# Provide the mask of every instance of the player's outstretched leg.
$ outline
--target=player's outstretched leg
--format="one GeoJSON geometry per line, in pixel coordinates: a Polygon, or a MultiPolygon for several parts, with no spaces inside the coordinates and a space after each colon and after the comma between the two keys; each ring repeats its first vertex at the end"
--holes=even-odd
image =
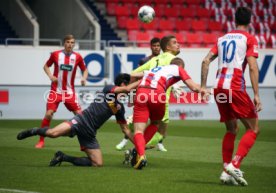
{"type": "Polygon", "coordinates": [[[48,128],[39,128],[35,127],[35,128],[30,129],[22,131],[23,132],[18,133],[17,138],[18,140],[22,140],[29,137],[37,135],[44,134],[45,136],[45,133],[47,129],[48,128]]]}

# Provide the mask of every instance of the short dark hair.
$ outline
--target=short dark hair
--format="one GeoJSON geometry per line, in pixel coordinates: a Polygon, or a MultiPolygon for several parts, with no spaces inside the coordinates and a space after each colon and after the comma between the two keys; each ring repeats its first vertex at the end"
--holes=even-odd
{"type": "Polygon", "coordinates": [[[170,63],[173,64],[180,66],[183,68],[185,67],[185,63],[184,62],[181,58],[177,57],[176,57],[172,59],[170,63]]]}
{"type": "Polygon", "coordinates": [[[130,81],[130,75],[126,73],[119,73],[121,74],[117,75],[114,82],[116,86],[121,86],[122,82],[123,83],[127,85],[128,85],[130,81]]]}
{"type": "Polygon", "coordinates": [[[155,37],[151,39],[150,44],[152,45],[156,43],[160,43],[160,38],[156,37],[155,37]]]}
{"type": "Polygon", "coordinates": [[[173,35],[168,35],[166,36],[165,36],[161,39],[160,44],[162,51],[165,52],[167,48],[167,46],[170,40],[176,37],[173,35]]]}
{"type": "Polygon", "coordinates": [[[251,20],[251,17],[252,13],[251,9],[250,9],[246,7],[238,7],[235,14],[235,21],[236,25],[246,25],[250,24],[251,20]]]}
{"type": "Polygon", "coordinates": [[[64,43],[68,40],[73,39],[75,39],[73,35],[71,34],[69,34],[65,36],[63,40],[63,44],[64,43]]]}

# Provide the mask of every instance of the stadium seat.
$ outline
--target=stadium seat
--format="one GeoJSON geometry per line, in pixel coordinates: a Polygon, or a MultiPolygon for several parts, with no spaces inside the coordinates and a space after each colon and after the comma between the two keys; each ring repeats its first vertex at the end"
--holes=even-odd
{"type": "Polygon", "coordinates": [[[218,38],[217,34],[211,33],[204,33],[202,36],[203,43],[205,47],[210,47],[214,46],[218,38]]]}
{"type": "Polygon", "coordinates": [[[196,11],[196,15],[200,18],[208,18],[212,15],[211,14],[210,10],[209,10],[205,8],[198,8],[196,11]]]}
{"type": "Polygon", "coordinates": [[[117,7],[116,3],[107,3],[106,5],[107,13],[110,15],[115,15],[116,5],[117,7]]]}
{"type": "Polygon", "coordinates": [[[175,23],[170,21],[170,20],[165,19],[161,19],[159,22],[159,29],[162,30],[171,30],[175,29],[175,23]]]}
{"type": "Polygon", "coordinates": [[[207,29],[207,21],[209,20],[203,19],[199,20],[192,20],[191,26],[192,28],[192,30],[197,31],[206,31],[207,29]]]}
{"type": "Polygon", "coordinates": [[[128,36],[128,40],[132,41],[136,41],[136,38],[139,31],[137,30],[128,30],[127,32],[128,36]]]}
{"type": "Polygon", "coordinates": [[[185,18],[187,19],[180,20],[176,20],[175,23],[175,29],[179,31],[186,30],[190,30],[191,28],[191,21],[193,21],[189,18],[185,18]]]}
{"type": "Polygon", "coordinates": [[[188,17],[193,18],[195,16],[196,10],[194,7],[191,7],[187,8],[182,8],[179,13],[179,16],[186,18],[188,17]]]}
{"type": "Polygon", "coordinates": [[[123,5],[125,6],[116,6],[115,8],[115,12],[116,16],[129,16],[131,12],[130,11],[130,7],[127,5],[123,5]]]}
{"type": "Polygon", "coordinates": [[[159,21],[160,19],[159,18],[155,18],[151,23],[144,23],[140,22],[141,24],[141,28],[145,30],[157,30],[159,26],[159,21]]]}
{"type": "Polygon", "coordinates": [[[117,15],[116,19],[117,17],[117,24],[118,28],[123,29],[127,28],[126,27],[126,22],[128,18],[129,17],[124,16],[120,16],[118,17],[117,15]]]}
{"type": "Polygon", "coordinates": [[[189,47],[201,47],[202,45],[202,33],[197,32],[195,33],[187,33],[186,36],[186,43],[187,43],[189,47]]]}
{"type": "Polygon", "coordinates": [[[211,21],[211,19],[208,23],[208,27],[209,31],[218,31],[223,30],[223,25],[221,23],[216,21],[211,21]]]}
{"type": "Polygon", "coordinates": [[[139,41],[149,42],[151,38],[149,34],[147,32],[143,32],[139,31],[136,36],[136,40],[139,41]]]}
{"type": "Polygon", "coordinates": [[[130,18],[126,20],[126,29],[129,30],[136,30],[140,29],[140,23],[137,18],[130,18]]]}

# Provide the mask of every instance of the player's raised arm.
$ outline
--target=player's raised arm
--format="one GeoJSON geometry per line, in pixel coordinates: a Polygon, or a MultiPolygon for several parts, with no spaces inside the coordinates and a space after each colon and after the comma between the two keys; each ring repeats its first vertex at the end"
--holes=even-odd
{"type": "Polygon", "coordinates": [[[135,81],[137,82],[134,82],[130,84],[123,86],[116,87],[114,90],[114,93],[127,93],[131,91],[133,89],[134,89],[139,85],[140,81],[135,81]]]}

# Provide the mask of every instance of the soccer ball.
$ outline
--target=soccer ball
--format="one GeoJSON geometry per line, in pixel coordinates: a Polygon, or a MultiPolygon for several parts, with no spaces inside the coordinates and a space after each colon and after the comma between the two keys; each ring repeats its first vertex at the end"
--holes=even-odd
{"type": "Polygon", "coordinates": [[[143,22],[144,23],[149,23],[153,20],[155,16],[155,12],[153,8],[147,5],[145,5],[141,7],[140,8],[138,12],[138,16],[139,20],[143,22]]]}

